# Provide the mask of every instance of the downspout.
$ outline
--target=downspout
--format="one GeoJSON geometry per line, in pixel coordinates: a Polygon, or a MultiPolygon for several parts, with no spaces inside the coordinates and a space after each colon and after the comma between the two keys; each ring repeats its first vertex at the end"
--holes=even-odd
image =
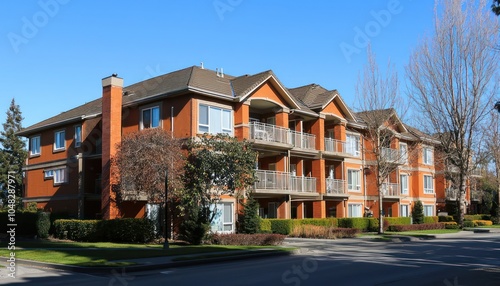
{"type": "Polygon", "coordinates": [[[173,133],[174,135],[174,108],[175,107],[171,106],[171,112],[170,116],[171,124],[171,134],[172,138],[174,137],[173,133]]]}

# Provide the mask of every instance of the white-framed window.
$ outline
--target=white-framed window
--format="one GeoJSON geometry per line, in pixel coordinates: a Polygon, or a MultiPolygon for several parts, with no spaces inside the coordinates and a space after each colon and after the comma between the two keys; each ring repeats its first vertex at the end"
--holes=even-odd
{"type": "Polygon", "coordinates": [[[399,143],[400,153],[400,159],[401,163],[406,164],[408,163],[408,147],[406,143],[399,143]]]}
{"type": "Polygon", "coordinates": [[[223,133],[231,135],[233,134],[232,123],[232,110],[220,107],[207,105],[205,104],[199,104],[198,125],[198,131],[201,133],[208,133],[212,134],[223,133]]]}
{"type": "Polygon", "coordinates": [[[212,211],[214,211],[215,215],[214,219],[211,224],[211,230],[214,232],[223,232],[225,233],[234,232],[234,221],[233,202],[221,202],[212,206],[212,211]]]}
{"type": "Polygon", "coordinates": [[[400,217],[408,217],[409,215],[409,205],[400,205],[400,217]]]}
{"type": "Polygon", "coordinates": [[[403,195],[407,195],[409,193],[408,182],[408,175],[406,174],[400,174],[400,180],[401,194],[403,195]]]}
{"type": "Polygon", "coordinates": [[[430,175],[424,175],[424,193],[426,194],[430,194],[434,193],[433,181],[433,177],[430,175]]]}
{"type": "Polygon", "coordinates": [[[360,156],[360,135],[358,134],[346,134],[346,153],[350,154],[354,156],[360,156]]]}
{"type": "Polygon", "coordinates": [[[424,147],[423,150],[423,163],[427,165],[432,165],[433,163],[433,149],[429,147],[424,147]]]}
{"type": "Polygon", "coordinates": [[[74,137],[75,147],[79,147],[81,145],[82,139],[82,127],[81,125],[77,125],[76,127],[75,125],[75,135],[74,137]]]}
{"type": "Polygon", "coordinates": [[[154,128],[159,127],[160,125],[160,107],[158,106],[153,106],[151,107],[143,108],[141,111],[141,129],[154,128]]]}
{"type": "Polygon", "coordinates": [[[354,169],[348,169],[348,190],[351,191],[360,191],[361,189],[361,179],[360,170],[354,169]]]}
{"type": "Polygon", "coordinates": [[[434,216],[435,214],[434,209],[434,205],[425,205],[423,206],[424,216],[434,216]]]}
{"type": "Polygon", "coordinates": [[[30,138],[30,155],[35,156],[35,155],[39,155],[41,154],[40,141],[40,136],[34,136],[30,138]]]}
{"type": "Polygon", "coordinates": [[[56,131],[54,137],[54,151],[63,150],[65,149],[65,131],[63,130],[58,130],[60,131],[56,131]]]}
{"type": "Polygon", "coordinates": [[[56,169],[46,170],[44,172],[44,178],[47,179],[53,179],[55,185],[56,184],[60,184],[65,183],[68,181],[67,174],[67,169],[65,168],[58,168],[60,169],[56,169]]]}
{"type": "Polygon", "coordinates": [[[348,204],[348,217],[362,217],[362,205],[360,204],[348,204]]]}

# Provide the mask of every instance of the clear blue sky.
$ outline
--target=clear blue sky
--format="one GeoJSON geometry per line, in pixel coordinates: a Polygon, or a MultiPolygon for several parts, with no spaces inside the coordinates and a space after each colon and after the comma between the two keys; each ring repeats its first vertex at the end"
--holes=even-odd
{"type": "Polygon", "coordinates": [[[369,39],[380,66],[385,66],[389,57],[396,66],[401,79],[411,51],[423,35],[431,32],[434,0],[318,1],[303,1],[225,0],[119,1],[44,0],[30,1],[10,1],[0,1],[0,37],[1,72],[0,123],[5,121],[5,113],[13,97],[22,108],[25,127],[92,100],[101,96],[101,79],[114,73],[124,78],[126,86],[148,78],[204,62],[205,68],[213,69],[223,67],[225,73],[233,75],[251,74],[271,69],[288,88],[317,83],[328,89],[337,89],[348,104],[354,108],[355,83],[366,59],[365,40],[369,39]]]}

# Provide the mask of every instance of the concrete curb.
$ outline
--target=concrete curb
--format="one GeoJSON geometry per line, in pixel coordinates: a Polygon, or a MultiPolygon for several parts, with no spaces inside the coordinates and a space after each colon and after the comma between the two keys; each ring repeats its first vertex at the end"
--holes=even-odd
{"type": "MultiPolygon", "coordinates": [[[[241,253],[233,255],[198,259],[194,258],[191,260],[171,261],[162,263],[135,265],[131,266],[111,267],[101,266],[103,267],[90,267],[66,265],[42,262],[28,260],[16,259],[16,262],[20,265],[31,266],[31,267],[51,269],[81,273],[94,274],[100,274],[109,273],[115,271],[138,272],[142,271],[153,270],[168,268],[182,267],[206,264],[219,262],[232,261],[257,258],[263,257],[292,255],[293,252],[274,250],[258,250],[254,251],[248,251],[245,253],[241,253]]],[[[187,260],[190,257],[197,257],[195,256],[186,256],[187,260]]],[[[199,254],[208,256],[211,254],[199,254]]]]}

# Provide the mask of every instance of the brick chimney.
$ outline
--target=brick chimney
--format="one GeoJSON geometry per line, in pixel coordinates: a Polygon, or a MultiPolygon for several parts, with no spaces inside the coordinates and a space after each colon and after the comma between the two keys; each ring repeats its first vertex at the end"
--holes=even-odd
{"type": "Polygon", "coordinates": [[[117,180],[112,175],[112,171],[110,163],[116,152],[116,145],[121,141],[122,107],[122,101],[123,79],[114,74],[113,75],[102,79],[102,167],[102,182],[101,205],[102,219],[113,219],[119,217],[120,213],[116,201],[116,195],[113,191],[113,187],[117,184],[117,180]]]}

